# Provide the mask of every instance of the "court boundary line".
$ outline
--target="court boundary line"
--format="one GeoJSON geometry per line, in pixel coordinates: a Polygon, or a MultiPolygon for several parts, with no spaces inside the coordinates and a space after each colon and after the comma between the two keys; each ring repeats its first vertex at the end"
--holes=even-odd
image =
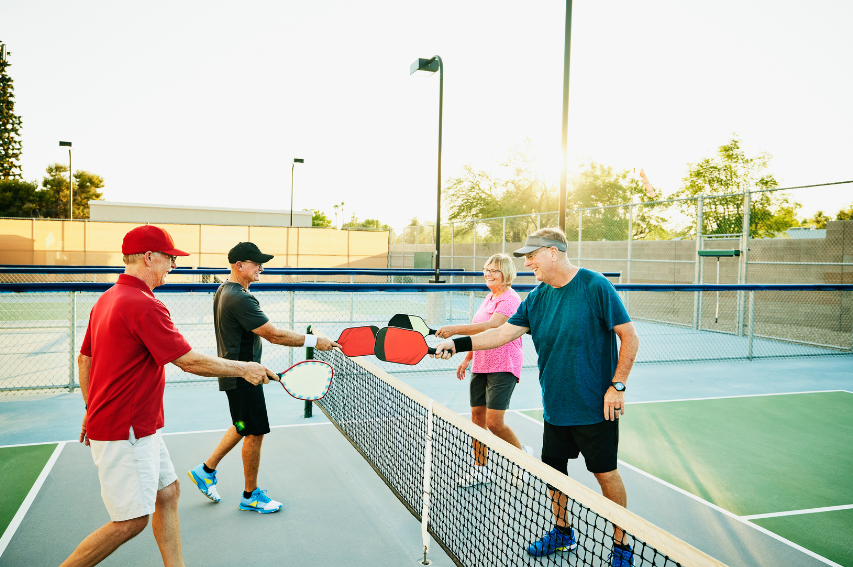
{"type": "Polygon", "coordinates": [[[57,443],[57,445],[55,449],[44,466],[41,472],[14,516],[0,539],[0,558],[3,555],[9,544],[48,476],[67,442],[62,441],[57,443]]]}
{"type": "MultiPolygon", "coordinates": [[[[853,393],[847,390],[837,389],[825,390],[772,393],[748,394],[741,395],[708,397],[661,400],[629,401],[625,402],[625,405],[645,404],[656,403],[682,402],[741,398],[775,396],[826,393],[834,393],[838,392],[853,393]]],[[[522,412],[525,411],[543,411],[541,406],[536,408],[530,408],[507,410],[510,411],[522,412]]]]}
{"type": "MultiPolygon", "coordinates": [[[[618,458],[617,463],[643,476],[675,491],[724,515],[740,523],[748,526],[817,560],[832,567],[843,567],[843,566],[787,539],[723,508],[649,473],[638,468],[618,458]]],[[[544,423],[520,412],[532,410],[511,410],[517,414],[539,425],[544,427],[544,423]]]]}
{"type": "MultiPolygon", "coordinates": [[[[6,445],[0,445],[0,449],[33,446],[63,443],[61,444],[72,443],[79,443],[78,439],[53,441],[6,445]]],[[[228,430],[226,429],[218,429],[178,432],[161,433],[162,436],[168,436],[192,434],[224,432],[228,430]]],[[[270,429],[297,427],[303,427],[323,425],[331,425],[331,422],[326,421],[324,422],[299,424],[291,424],[270,426],[270,429]]]]}
{"type": "Polygon", "coordinates": [[[741,516],[741,519],[748,520],[772,518],[797,515],[801,515],[834,511],[853,509],[853,504],[849,504],[847,505],[843,505],[806,509],[760,514],[741,516]]]}

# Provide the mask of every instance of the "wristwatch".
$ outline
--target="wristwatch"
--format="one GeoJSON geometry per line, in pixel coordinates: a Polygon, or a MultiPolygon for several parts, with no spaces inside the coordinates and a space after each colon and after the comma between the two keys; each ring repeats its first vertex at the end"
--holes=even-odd
{"type": "Polygon", "coordinates": [[[620,382],[612,382],[612,386],[616,391],[623,392],[627,389],[624,383],[620,382]]]}

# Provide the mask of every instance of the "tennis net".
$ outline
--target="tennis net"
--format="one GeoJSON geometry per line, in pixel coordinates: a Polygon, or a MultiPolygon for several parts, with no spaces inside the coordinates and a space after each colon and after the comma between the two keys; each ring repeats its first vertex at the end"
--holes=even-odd
{"type": "Polygon", "coordinates": [[[327,396],[316,403],[359,452],[422,525],[425,558],[430,534],[458,566],[575,565],[609,567],[615,524],[626,531],[625,542],[633,546],[634,566],[723,566],[719,562],[541,462],[430,399],[361,358],[351,359],[337,351],[314,351],[314,356],[333,365],[336,378],[327,396]],[[537,558],[528,553],[528,546],[554,527],[555,509],[575,530],[578,546],[573,550],[537,558]],[[464,489],[459,482],[474,469],[474,442],[485,445],[491,482],[464,489]]]}

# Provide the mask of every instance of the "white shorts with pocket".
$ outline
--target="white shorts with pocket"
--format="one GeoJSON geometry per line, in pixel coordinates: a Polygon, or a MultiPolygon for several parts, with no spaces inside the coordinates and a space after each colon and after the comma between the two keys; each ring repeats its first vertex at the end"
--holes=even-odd
{"type": "Polygon", "coordinates": [[[93,460],[98,469],[102,498],[112,521],[124,521],[152,514],[155,510],[157,492],[176,481],[177,477],[167,449],[159,431],[152,435],[136,439],[131,426],[129,439],[120,441],[90,441],[93,460]]]}

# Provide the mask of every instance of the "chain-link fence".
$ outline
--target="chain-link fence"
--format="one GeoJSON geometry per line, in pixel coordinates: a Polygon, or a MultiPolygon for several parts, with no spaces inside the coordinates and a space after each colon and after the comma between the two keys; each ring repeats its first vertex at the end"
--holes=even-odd
{"type": "MultiPolygon", "coordinates": [[[[713,195],[570,210],[566,214],[567,255],[577,265],[601,272],[621,272],[623,283],[648,283],[677,284],[716,283],[718,267],[721,283],[755,283],[768,284],[811,283],[820,284],[853,283],[853,220],[834,220],[837,212],[851,205],[850,184],[834,184],[821,186],[756,191],[746,194],[713,195]],[[827,213],[821,222],[826,228],[803,226],[787,228],[786,216],[798,225],[798,200],[816,203],[827,213]],[[734,249],[743,253],[737,259],[701,258],[699,250],[734,249]]],[[[508,253],[521,247],[527,235],[539,228],[558,226],[558,213],[551,212],[446,223],[441,226],[441,269],[460,268],[477,272],[493,253],[508,253]]],[[[390,237],[389,266],[397,268],[426,268],[432,265],[435,246],[434,225],[425,225],[393,230],[390,237]]],[[[516,259],[516,267],[523,271],[523,259],[516,259]]]]}
{"type": "MultiPolygon", "coordinates": [[[[640,334],[641,344],[637,363],[679,362],[850,354],[853,347],[853,285],[819,286],[695,286],[658,288],[637,284],[616,285],[640,334]]],[[[434,328],[446,324],[469,323],[486,294],[484,286],[447,284],[444,291],[427,293],[429,285],[325,285],[317,291],[312,284],[296,284],[292,290],[265,291],[274,285],[257,284],[251,289],[274,325],[303,332],[309,325],[336,339],[344,328],[363,325],[385,326],[395,313],[419,314],[434,328]]],[[[0,292],[0,391],[9,393],[76,388],[76,357],[87,328],[89,313],[101,292],[80,291],[22,292],[0,292]]],[[[160,287],[154,294],[167,306],[177,326],[195,350],[216,355],[212,305],[214,284],[160,287]],[[191,289],[183,292],[171,291],[179,287],[191,289]]],[[[393,374],[415,372],[452,373],[462,355],[443,362],[426,357],[414,367],[371,361],[393,374]]],[[[263,363],[280,372],[304,357],[304,350],[264,344],[263,363]]],[[[196,377],[168,364],[165,377],[170,384],[214,383],[215,379],[196,377]]],[[[535,368],[537,359],[530,335],[523,336],[524,367],[535,368]]],[[[533,286],[521,285],[515,287],[524,297],[533,286]]],[[[430,344],[438,342],[434,337],[427,337],[430,344]]]]}

